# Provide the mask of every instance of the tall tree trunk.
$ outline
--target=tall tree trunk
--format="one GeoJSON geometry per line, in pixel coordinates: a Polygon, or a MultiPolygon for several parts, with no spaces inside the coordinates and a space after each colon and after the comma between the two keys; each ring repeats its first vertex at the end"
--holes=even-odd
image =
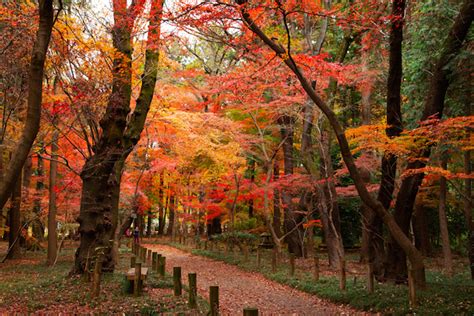
{"type": "MultiPolygon", "coordinates": [[[[432,117],[441,118],[443,114],[445,96],[450,83],[451,68],[447,66],[459,52],[467,35],[474,16],[474,2],[470,0],[465,0],[459,13],[442,47],[441,53],[435,65],[428,91],[427,98],[420,121],[424,121],[432,117]]],[[[403,179],[397,196],[395,207],[394,216],[398,225],[402,230],[405,235],[408,235],[414,203],[420,185],[424,177],[424,174],[417,174],[403,179]]],[[[404,252],[392,237],[388,247],[388,253],[386,263],[386,278],[398,282],[404,282],[407,277],[407,272],[406,257],[404,252]]],[[[426,164],[423,159],[408,163],[407,170],[423,168],[426,164]]],[[[420,158],[426,159],[430,156],[431,151],[431,147],[429,146],[421,151],[420,158]]],[[[415,271],[415,275],[424,277],[424,271],[415,271]]],[[[423,283],[425,281],[420,279],[418,281],[423,283]]]]}
{"type": "Polygon", "coordinates": [[[147,234],[146,234],[149,239],[151,236],[152,230],[151,232],[152,228],[152,213],[153,212],[149,211],[147,217],[147,234]]]}
{"type": "MultiPolygon", "coordinates": [[[[464,215],[468,233],[467,244],[469,264],[470,264],[471,278],[474,281],[474,226],[473,213],[474,207],[472,189],[472,179],[466,178],[464,181],[464,186],[463,207],[464,215]]],[[[464,174],[471,174],[473,170],[472,165],[473,164],[472,157],[472,151],[468,150],[463,153],[464,163],[464,174]]],[[[465,115],[467,116],[472,115],[473,104],[470,99],[471,95],[467,93],[467,97],[465,109],[465,115]]],[[[472,65],[472,61],[471,63],[468,65],[472,65]]],[[[466,69],[470,69],[469,67],[466,69]]]]}
{"type": "Polygon", "coordinates": [[[36,218],[32,222],[32,229],[33,235],[37,240],[42,241],[44,240],[44,227],[43,223],[40,218],[42,213],[41,198],[43,194],[44,186],[44,177],[45,173],[44,166],[44,161],[41,155],[44,154],[44,143],[41,141],[39,142],[40,148],[39,152],[37,156],[37,163],[36,174],[37,178],[36,185],[36,195],[34,203],[34,214],[36,218]]]}
{"type": "MultiPolygon", "coordinates": [[[[340,230],[338,202],[334,184],[331,180],[333,177],[332,160],[330,155],[331,145],[331,136],[327,124],[323,123],[323,127],[320,134],[319,145],[317,149],[320,158],[318,171],[313,144],[312,135],[314,116],[314,101],[308,96],[304,106],[304,112],[303,127],[301,143],[301,152],[302,162],[306,169],[313,179],[321,178],[328,180],[319,190],[320,206],[319,208],[327,247],[329,260],[331,267],[336,268],[339,266],[339,262],[344,256],[344,250],[340,230]]],[[[323,19],[318,38],[313,46],[311,20],[305,17],[305,25],[304,32],[309,51],[313,55],[318,55],[324,42],[328,25],[328,19],[323,19]]],[[[347,35],[344,40],[343,44],[337,54],[336,59],[339,63],[343,63],[349,46],[353,39],[347,35]]],[[[337,90],[337,81],[331,78],[328,93],[331,109],[337,90]]],[[[325,8],[329,10],[331,5],[331,1],[324,1],[325,8]]],[[[311,81],[312,89],[316,89],[316,81],[311,81]]],[[[313,205],[308,205],[308,211],[312,211],[313,205]]],[[[317,199],[309,198],[310,202],[317,199]]]]}
{"type": "MultiPolygon", "coordinates": [[[[449,238],[448,225],[446,213],[447,187],[447,181],[445,177],[440,177],[439,188],[440,192],[439,197],[439,225],[442,242],[443,255],[444,261],[444,267],[446,272],[448,276],[453,276],[453,270],[452,257],[449,238]]],[[[441,161],[441,168],[447,171],[447,158],[444,154],[441,161]]]]}
{"type": "Polygon", "coordinates": [[[53,0],[39,0],[39,26],[33,48],[31,58],[28,82],[28,103],[27,114],[24,128],[13,152],[12,158],[9,163],[3,180],[0,184],[0,209],[4,207],[12,191],[15,187],[16,180],[20,175],[24,164],[28,156],[39,130],[40,124],[42,97],[42,85],[45,59],[51,35],[54,19],[53,0]]]}
{"type": "Polygon", "coordinates": [[[112,90],[105,113],[100,122],[102,133],[97,143],[94,147],[94,154],[87,159],[81,174],[83,182],[80,213],[78,219],[81,238],[80,245],[76,252],[76,258],[73,273],[82,273],[86,262],[97,247],[106,247],[107,251],[104,257],[103,271],[112,271],[115,266],[113,247],[109,240],[113,240],[118,219],[118,204],[122,171],[125,161],[139,140],[153,96],[156,82],[159,53],[158,48],[163,0],[152,0],[142,83],[135,109],[131,112],[130,106],[131,96],[131,78],[132,44],[131,33],[134,22],[138,14],[143,8],[134,1],[127,9],[127,2],[123,0],[116,0],[114,4],[114,26],[112,32],[113,45],[118,53],[114,54],[112,90]]]}
{"type": "Polygon", "coordinates": [[[159,187],[158,195],[159,203],[158,201],[159,212],[158,217],[159,215],[159,218],[158,234],[163,236],[164,232],[165,222],[166,217],[165,216],[166,202],[163,201],[164,198],[168,199],[167,195],[165,198],[163,189],[164,183],[164,172],[163,170],[160,174],[159,187]]]}
{"type": "MultiPolygon", "coordinates": [[[[401,83],[403,71],[402,66],[402,49],[405,7],[405,0],[394,0],[392,4],[392,20],[390,33],[389,64],[387,84],[387,94],[386,109],[387,127],[386,132],[387,136],[392,137],[399,136],[403,128],[402,124],[401,103],[401,83]]],[[[367,239],[369,244],[368,251],[368,259],[374,269],[374,273],[377,279],[382,280],[384,273],[384,264],[385,254],[383,232],[383,220],[368,208],[365,208],[365,213],[364,220],[366,224],[364,230],[368,235],[367,239]]],[[[397,157],[390,154],[385,154],[382,159],[382,164],[381,168],[382,172],[381,181],[377,199],[387,211],[390,207],[395,184],[397,165],[397,157]]]]}
{"type": "MultiPolygon", "coordinates": [[[[255,168],[256,164],[255,159],[251,158],[249,160],[249,167],[248,169],[250,180],[251,185],[253,186],[255,181],[255,168]]],[[[255,199],[251,198],[248,203],[248,216],[249,218],[253,218],[254,216],[254,200],[255,199]]]]}
{"type": "Polygon", "coordinates": [[[22,184],[25,189],[27,189],[30,187],[31,183],[32,169],[33,165],[32,164],[32,160],[31,155],[29,155],[24,165],[23,170],[23,175],[22,184]]]}
{"type": "Polygon", "coordinates": [[[170,236],[173,235],[175,227],[175,194],[172,192],[170,192],[169,202],[168,209],[168,226],[167,230],[166,235],[170,236]]]}
{"type": "MultiPolygon", "coordinates": [[[[5,239],[5,241],[7,237],[6,230],[7,224],[8,210],[4,207],[0,207],[0,239],[5,239]]],[[[1,140],[0,142],[0,182],[3,181],[5,160],[4,159],[5,147],[2,142],[1,140]]]]}
{"type": "MultiPolygon", "coordinates": [[[[465,179],[463,204],[464,206],[464,211],[465,219],[468,231],[468,254],[470,266],[471,275],[471,279],[474,280],[474,224],[472,212],[473,212],[472,191],[472,179],[465,179]]],[[[469,175],[472,171],[472,164],[471,151],[466,151],[464,154],[464,172],[469,175]]]]}
{"type": "Polygon", "coordinates": [[[49,180],[49,200],[48,223],[48,236],[47,259],[47,264],[52,266],[55,262],[57,254],[57,233],[56,229],[57,225],[56,216],[57,211],[56,198],[57,181],[58,165],[57,161],[58,157],[58,143],[59,133],[56,129],[53,133],[51,147],[50,175],[49,180]]]}
{"type": "Polygon", "coordinates": [[[22,189],[21,182],[21,174],[17,179],[14,190],[12,194],[9,215],[9,224],[10,228],[9,235],[9,248],[10,250],[8,254],[7,259],[16,259],[20,257],[20,243],[19,239],[20,235],[21,219],[21,215],[20,211],[21,207],[21,193],[22,189]]]}
{"type": "MultiPolygon", "coordinates": [[[[281,190],[282,199],[284,204],[283,208],[284,212],[284,224],[285,240],[287,243],[289,252],[294,254],[297,258],[303,256],[304,251],[303,246],[303,232],[302,227],[300,224],[303,219],[301,215],[296,212],[294,203],[292,201],[292,193],[285,189],[281,190]]],[[[295,123],[294,118],[288,115],[283,115],[277,119],[280,126],[281,138],[283,143],[284,165],[284,172],[285,176],[292,175],[294,167],[293,147],[294,139],[294,125],[295,123]]]]}
{"type": "Polygon", "coordinates": [[[340,228],[340,223],[339,210],[333,177],[332,159],[330,157],[330,133],[326,131],[322,131],[321,133],[319,153],[320,155],[320,169],[319,171],[322,179],[326,180],[321,185],[319,190],[320,204],[320,211],[321,221],[325,238],[328,254],[329,265],[333,268],[338,268],[340,264],[340,260],[344,257],[344,250],[340,228]]]}
{"type": "Polygon", "coordinates": [[[412,221],[413,231],[415,241],[415,245],[421,252],[425,256],[429,256],[431,253],[431,244],[429,236],[429,228],[426,216],[426,211],[425,207],[418,200],[415,204],[415,208],[412,221]]]}
{"type": "MultiPolygon", "coordinates": [[[[273,218],[272,225],[274,230],[277,237],[283,236],[281,226],[282,228],[281,217],[280,193],[280,192],[278,188],[274,188],[273,191],[273,218]]],[[[279,180],[279,161],[275,160],[273,168],[273,178],[275,182],[279,180]]]]}

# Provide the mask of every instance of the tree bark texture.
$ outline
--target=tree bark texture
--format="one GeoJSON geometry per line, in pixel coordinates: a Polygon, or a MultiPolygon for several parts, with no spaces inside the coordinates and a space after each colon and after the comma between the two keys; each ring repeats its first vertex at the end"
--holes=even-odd
{"type": "MultiPolygon", "coordinates": [[[[387,137],[398,137],[403,129],[402,123],[401,104],[401,84],[403,71],[402,66],[402,49],[405,5],[406,6],[405,0],[394,0],[391,8],[392,18],[389,43],[389,64],[387,84],[386,118],[388,126],[386,130],[387,137]]],[[[366,208],[365,226],[365,230],[368,235],[368,261],[373,266],[375,277],[379,280],[383,279],[385,253],[383,231],[383,222],[380,217],[370,210],[370,208],[366,208]]],[[[392,197],[395,185],[397,165],[397,157],[388,153],[383,156],[381,170],[382,172],[380,186],[377,199],[385,209],[389,209],[392,201],[392,197]]]]}
{"type": "MultiPolygon", "coordinates": [[[[273,218],[272,225],[276,236],[280,237],[283,235],[282,232],[281,214],[280,191],[278,188],[274,188],[273,193],[273,218]]],[[[279,180],[280,169],[279,168],[279,161],[275,160],[273,168],[273,178],[275,182],[279,180]]]]}
{"type": "MultiPolygon", "coordinates": [[[[442,243],[443,256],[444,262],[444,266],[447,276],[453,276],[453,268],[452,257],[449,238],[448,223],[446,213],[446,205],[448,188],[447,187],[447,181],[445,177],[441,177],[439,183],[439,209],[438,207],[439,215],[439,224],[440,232],[442,243]]],[[[445,170],[447,169],[447,157],[443,157],[441,163],[441,168],[445,170]]]]}
{"type": "Polygon", "coordinates": [[[415,245],[421,252],[425,256],[429,256],[432,252],[430,239],[429,232],[429,225],[427,219],[426,213],[427,209],[423,205],[417,201],[415,204],[414,214],[413,215],[412,222],[413,230],[415,245]]]}
{"type": "Polygon", "coordinates": [[[175,195],[172,191],[170,194],[168,208],[168,227],[166,233],[166,235],[170,236],[173,235],[175,227],[175,195]]]}
{"type": "Polygon", "coordinates": [[[48,222],[48,236],[47,259],[47,265],[54,265],[56,259],[57,253],[57,226],[56,215],[57,211],[56,198],[57,181],[58,167],[58,143],[59,133],[56,129],[53,133],[51,147],[50,175],[49,176],[49,199],[48,222]]]}
{"type": "Polygon", "coordinates": [[[0,184],[0,209],[4,207],[14,188],[17,179],[21,173],[24,164],[27,158],[38,133],[40,125],[42,94],[42,86],[45,60],[54,21],[53,0],[39,0],[39,26],[33,48],[30,66],[28,82],[28,104],[25,125],[19,140],[14,150],[6,171],[3,180],[0,184]]]}
{"type": "Polygon", "coordinates": [[[163,170],[160,174],[159,185],[160,185],[158,193],[159,204],[158,202],[159,211],[158,215],[159,219],[158,233],[159,235],[163,235],[164,231],[165,223],[166,216],[165,218],[165,206],[164,197],[165,199],[163,187],[164,185],[164,172],[163,170]]]}
{"type": "Polygon", "coordinates": [[[20,257],[20,239],[21,215],[20,211],[21,207],[21,195],[22,191],[21,180],[21,175],[17,180],[14,191],[12,192],[11,203],[9,213],[9,224],[10,228],[9,235],[9,247],[10,251],[8,252],[7,259],[16,259],[20,257]]]}
{"type": "Polygon", "coordinates": [[[104,246],[108,249],[104,254],[103,270],[111,272],[114,268],[114,260],[112,252],[112,244],[118,219],[118,206],[121,176],[125,161],[139,140],[153,96],[157,75],[157,68],[159,55],[158,48],[163,0],[152,0],[144,69],[142,76],[142,84],[135,108],[132,113],[130,108],[131,94],[131,78],[132,44],[131,31],[139,9],[134,1],[127,9],[125,1],[114,1],[114,26],[112,32],[113,45],[118,53],[114,55],[112,89],[105,113],[100,122],[102,133],[94,148],[94,154],[87,159],[81,174],[83,182],[80,213],[78,219],[81,238],[80,245],[76,252],[75,266],[73,272],[81,274],[84,270],[85,263],[97,247],[104,246]]]}
{"type": "MultiPolygon", "coordinates": [[[[288,245],[289,252],[294,254],[296,257],[300,257],[304,255],[303,242],[303,232],[302,227],[300,224],[303,219],[303,215],[295,213],[295,206],[292,200],[293,194],[286,189],[282,189],[281,194],[283,203],[284,217],[284,232],[286,235],[285,240],[288,245]]],[[[278,118],[278,121],[280,128],[281,138],[283,143],[284,167],[284,172],[285,176],[292,175],[294,167],[293,145],[294,141],[294,126],[295,122],[294,118],[288,115],[283,115],[278,118]]]]}
{"type": "MultiPolygon", "coordinates": [[[[472,213],[474,208],[472,200],[473,196],[472,191],[472,179],[464,179],[464,202],[463,200],[464,207],[464,211],[465,219],[468,231],[468,243],[467,247],[470,266],[471,275],[471,279],[474,280],[474,224],[473,217],[472,213]]],[[[469,175],[472,171],[472,162],[471,151],[466,151],[464,154],[464,172],[469,175]]]]}
{"type": "MultiPolygon", "coordinates": [[[[428,92],[421,120],[424,121],[430,118],[441,118],[443,114],[445,96],[450,83],[450,75],[453,71],[448,65],[459,52],[467,35],[474,16],[474,2],[470,0],[465,0],[442,47],[440,56],[437,61],[433,70],[428,92]]],[[[397,197],[395,207],[394,216],[398,225],[402,230],[405,235],[408,235],[414,203],[420,185],[425,174],[419,173],[403,179],[397,197]]],[[[406,257],[404,252],[399,246],[394,238],[390,238],[386,263],[385,277],[396,282],[405,282],[407,277],[407,272],[406,257]]],[[[408,164],[407,170],[422,168],[426,166],[425,160],[417,160],[408,164]]],[[[426,159],[430,156],[431,151],[431,147],[429,146],[422,150],[419,156],[426,159]]],[[[420,271],[415,271],[416,276],[421,275],[420,271]]]]}

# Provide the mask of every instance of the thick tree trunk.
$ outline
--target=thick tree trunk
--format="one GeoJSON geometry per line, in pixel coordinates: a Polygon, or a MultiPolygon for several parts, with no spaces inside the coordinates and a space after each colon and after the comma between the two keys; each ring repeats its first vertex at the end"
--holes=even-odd
{"type": "Polygon", "coordinates": [[[84,271],[85,262],[93,255],[96,248],[100,246],[108,248],[104,256],[103,271],[113,271],[115,264],[114,248],[110,241],[114,239],[118,218],[118,205],[120,190],[120,183],[123,166],[127,158],[139,140],[153,96],[157,75],[158,55],[158,47],[163,0],[152,0],[144,68],[140,92],[135,108],[131,114],[130,106],[131,96],[131,76],[132,46],[131,33],[135,19],[139,9],[134,1],[127,10],[125,2],[114,2],[114,27],[112,32],[113,44],[118,53],[114,54],[112,92],[109,98],[106,111],[100,122],[102,133],[94,149],[94,155],[87,159],[81,174],[83,183],[80,214],[78,220],[80,225],[81,241],[80,245],[76,252],[76,259],[73,273],[80,273],[84,271]]]}
{"type": "MultiPolygon", "coordinates": [[[[387,84],[387,94],[386,109],[387,127],[386,132],[387,136],[392,137],[399,136],[403,128],[402,124],[401,101],[402,59],[402,50],[405,4],[405,0],[394,0],[392,4],[392,11],[393,19],[391,25],[390,35],[389,66],[387,84]]],[[[385,255],[382,219],[368,208],[366,208],[366,228],[369,245],[368,258],[374,269],[374,274],[378,280],[382,280],[384,273],[384,259],[385,255]]],[[[397,165],[397,157],[386,153],[382,159],[382,173],[380,186],[377,198],[386,210],[390,209],[395,184],[397,165]]]]}
{"type": "Polygon", "coordinates": [[[21,176],[17,178],[17,182],[11,198],[11,203],[9,213],[9,224],[10,228],[9,235],[9,247],[10,251],[8,252],[7,259],[16,259],[20,257],[20,243],[19,239],[20,237],[21,215],[20,211],[21,205],[21,193],[22,189],[21,182],[21,176]]]}
{"type": "Polygon", "coordinates": [[[426,210],[424,206],[420,203],[416,202],[414,213],[412,221],[413,231],[415,241],[415,245],[421,252],[424,256],[428,256],[432,254],[431,244],[429,236],[429,227],[426,216],[426,210]]]}
{"type": "MultiPolygon", "coordinates": [[[[296,257],[300,257],[304,255],[303,232],[302,227],[300,224],[303,219],[302,215],[296,213],[295,206],[292,200],[293,194],[284,188],[281,192],[283,202],[284,218],[284,226],[285,240],[287,243],[289,252],[294,254],[296,257]]],[[[285,176],[292,175],[294,167],[293,147],[294,137],[294,118],[287,115],[282,115],[278,120],[279,126],[280,124],[281,138],[283,143],[284,165],[284,172],[285,176]]]]}
{"type": "MultiPolygon", "coordinates": [[[[442,241],[442,246],[444,262],[444,267],[447,275],[452,277],[453,273],[453,268],[452,257],[449,238],[448,224],[447,220],[446,211],[447,189],[447,181],[445,177],[440,177],[439,188],[440,192],[439,197],[439,223],[440,233],[442,241]]],[[[447,169],[447,157],[443,157],[441,163],[441,168],[445,170],[447,169]]]]}
{"type": "MultiPolygon", "coordinates": [[[[443,114],[445,96],[450,83],[449,77],[451,73],[451,68],[447,66],[452,59],[458,54],[467,35],[474,16],[474,2],[470,0],[466,0],[462,6],[460,11],[444,43],[440,56],[437,61],[432,76],[427,98],[421,119],[423,121],[434,117],[441,118],[443,114]]],[[[395,207],[394,216],[398,225],[406,235],[408,235],[415,199],[420,185],[425,174],[418,174],[404,178],[400,186],[395,207]]],[[[387,279],[403,282],[407,279],[406,255],[392,237],[389,244],[386,268],[386,275],[387,279]]],[[[407,170],[422,168],[427,165],[421,159],[408,164],[407,170]]],[[[431,148],[429,147],[421,151],[420,158],[426,159],[430,156],[431,148]]],[[[421,271],[416,271],[415,275],[421,275],[421,271]]]]}
{"type": "Polygon", "coordinates": [[[20,175],[25,162],[39,130],[40,124],[42,96],[42,85],[45,59],[52,31],[54,15],[53,4],[53,0],[39,0],[39,26],[34,44],[30,66],[28,84],[28,104],[26,121],[20,138],[13,152],[12,158],[9,163],[3,180],[0,184],[0,210],[4,207],[12,191],[15,187],[16,180],[20,175]]]}
{"type": "Polygon", "coordinates": [[[49,180],[49,200],[48,223],[48,236],[47,259],[47,265],[54,265],[56,259],[57,253],[57,233],[56,229],[57,225],[56,218],[57,209],[56,200],[56,193],[58,166],[57,160],[58,158],[58,141],[59,133],[56,129],[53,133],[51,147],[50,175],[49,180]]]}

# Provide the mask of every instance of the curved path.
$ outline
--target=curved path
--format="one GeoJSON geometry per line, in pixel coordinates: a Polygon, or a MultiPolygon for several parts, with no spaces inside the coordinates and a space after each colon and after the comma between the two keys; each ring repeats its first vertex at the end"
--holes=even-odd
{"type": "Polygon", "coordinates": [[[292,288],[269,280],[257,273],[244,271],[235,266],[203,257],[194,255],[169,246],[148,244],[144,246],[166,256],[166,269],[171,275],[173,266],[180,266],[182,270],[182,276],[183,282],[187,282],[187,274],[191,272],[197,272],[198,294],[208,299],[209,285],[219,285],[220,310],[222,315],[242,315],[243,308],[249,306],[258,307],[261,315],[344,315],[365,314],[341,305],[337,305],[310,294],[299,291],[292,288]]]}

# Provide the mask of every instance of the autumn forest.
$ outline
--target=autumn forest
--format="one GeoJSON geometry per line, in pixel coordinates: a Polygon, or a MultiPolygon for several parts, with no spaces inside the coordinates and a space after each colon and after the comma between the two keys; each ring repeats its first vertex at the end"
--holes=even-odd
{"type": "Polygon", "coordinates": [[[472,315],[474,311],[474,220],[473,172],[474,130],[473,102],[474,0],[96,0],[3,0],[0,9],[0,314],[19,313],[233,315],[370,315],[376,313],[402,315],[472,315]]]}

